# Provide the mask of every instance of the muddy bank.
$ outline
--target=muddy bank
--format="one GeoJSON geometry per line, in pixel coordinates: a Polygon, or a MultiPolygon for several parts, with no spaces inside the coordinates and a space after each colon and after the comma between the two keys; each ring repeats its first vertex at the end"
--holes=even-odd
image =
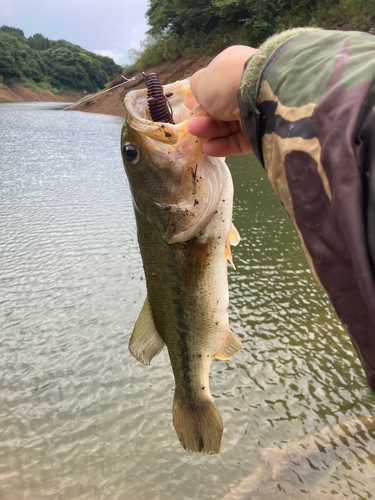
{"type": "MultiPolygon", "coordinates": [[[[115,115],[124,117],[125,113],[123,103],[126,93],[131,90],[145,88],[144,80],[140,80],[137,82],[127,84],[117,88],[112,88],[124,81],[120,75],[110,85],[111,90],[79,104],[72,109],[89,112],[115,115]]],[[[208,55],[202,51],[192,55],[179,58],[173,61],[167,61],[159,64],[146,70],[146,75],[153,71],[157,74],[162,85],[173,82],[177,80],[182,80],[190,76],[198,70],[208,65],[210,61],[214,58],[214,55],[208,55]]],[[[126,77],[134,76],[137,72],[128,76],[126,77]]]]}
{"type": "Polygon", "coordinates": [[[41,89],[34,91],[17,83],[12,83],[6,86],[0,83],[0,102],[74,102],[82,98],[85,95],[81,92],[61,93],[59,96],[46,89],[41,89]]]}

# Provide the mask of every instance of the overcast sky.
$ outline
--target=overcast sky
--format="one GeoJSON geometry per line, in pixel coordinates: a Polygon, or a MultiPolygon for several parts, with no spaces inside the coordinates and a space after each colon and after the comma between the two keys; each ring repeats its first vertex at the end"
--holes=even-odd
{"type": "Polygon", "coordinates": [[[0,4],[0,25],[6,25],[22,29],[26,37],[39,33],[52,40],[64,39],[87,50],[111,57],[119,64],[129,63],[128,52],[131,48],[139,48],[140,41],[146,38],[145,32],[149,28],[145,17],[145,13],[148,7],[148,0],[2,0],[0,4]]]}

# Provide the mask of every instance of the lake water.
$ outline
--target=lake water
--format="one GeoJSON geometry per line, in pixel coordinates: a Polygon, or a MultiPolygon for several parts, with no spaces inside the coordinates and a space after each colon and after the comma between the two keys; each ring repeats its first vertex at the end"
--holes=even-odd
{"type": "MultiPolygon", "coordinates": [[[[38,499],[220,500],[257,468],[259,450],[305,439],[327,426],[342,423],[359,416],[375,414],[375,399],[369,392],[359,363],[345,332],[323,293],[313,280],[294,229],[272,191],[264,173],[254,156],[229,159],[235,186],[234,222],[243,239],[233,252],[236,269],[229,269],[231,327],[244,344],[244,350],[231,361],[213,361],[210,386],[225,427],[220,455],[187,454],[180,445],[172,424],[173,378],[166,349],[146,368],[129,355],[127,346],[133,326],[145,299],[145,287],[130,194],[119,149],[122,118],[54,109],[54,104],[14,104],[0,104],[0,496],[1,500],[38,499]]],[[[375,431],[337,440],[333,446],[296,461],[291,459],[279,476],[263,481],[249,499],[375,498],[375,431]]]]}

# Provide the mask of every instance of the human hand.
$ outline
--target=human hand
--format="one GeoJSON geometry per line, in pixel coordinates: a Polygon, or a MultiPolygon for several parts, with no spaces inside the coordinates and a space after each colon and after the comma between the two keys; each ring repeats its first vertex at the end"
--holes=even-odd
{"type": "Polygon", "coordinates": [[[241,45],[229,47],[214,58],[208,66],[193,75],[190,83],[192,91],[196,99],[209,113],[211,117],[194,117],[189,121],[188,128],[191,134],[208,139],[203,145],[203,152],[212,156],[226,156],[250,153],[252,150],[242,131],[240,123],[240,116],[237,99],[237,91],[239,87],[245,62],[255,53],[257,49],[241,45]]]}

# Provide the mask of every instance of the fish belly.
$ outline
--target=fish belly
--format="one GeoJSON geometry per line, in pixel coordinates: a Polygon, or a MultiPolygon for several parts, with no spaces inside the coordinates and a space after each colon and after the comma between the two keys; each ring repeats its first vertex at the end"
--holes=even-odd
{"type": "Polygon", "coordinates": [[[154,227],[138,211],[137,216],[138,237],[145,273],[149,300],[156,328],[167,346],[175,379],[176,388],[173,408],[175,429],[184,448],[193,451],[203,451],[207,453],[218,453],[223,429],[221,418],[211,396],[209,386],[209,372],[212,359],[221,349],[225,343],[229,331],[228,314],[228,301],[227,268],[224,236],[213,236],[203,242],[196,238],[183,243],[168,244],[154,227]]]}

